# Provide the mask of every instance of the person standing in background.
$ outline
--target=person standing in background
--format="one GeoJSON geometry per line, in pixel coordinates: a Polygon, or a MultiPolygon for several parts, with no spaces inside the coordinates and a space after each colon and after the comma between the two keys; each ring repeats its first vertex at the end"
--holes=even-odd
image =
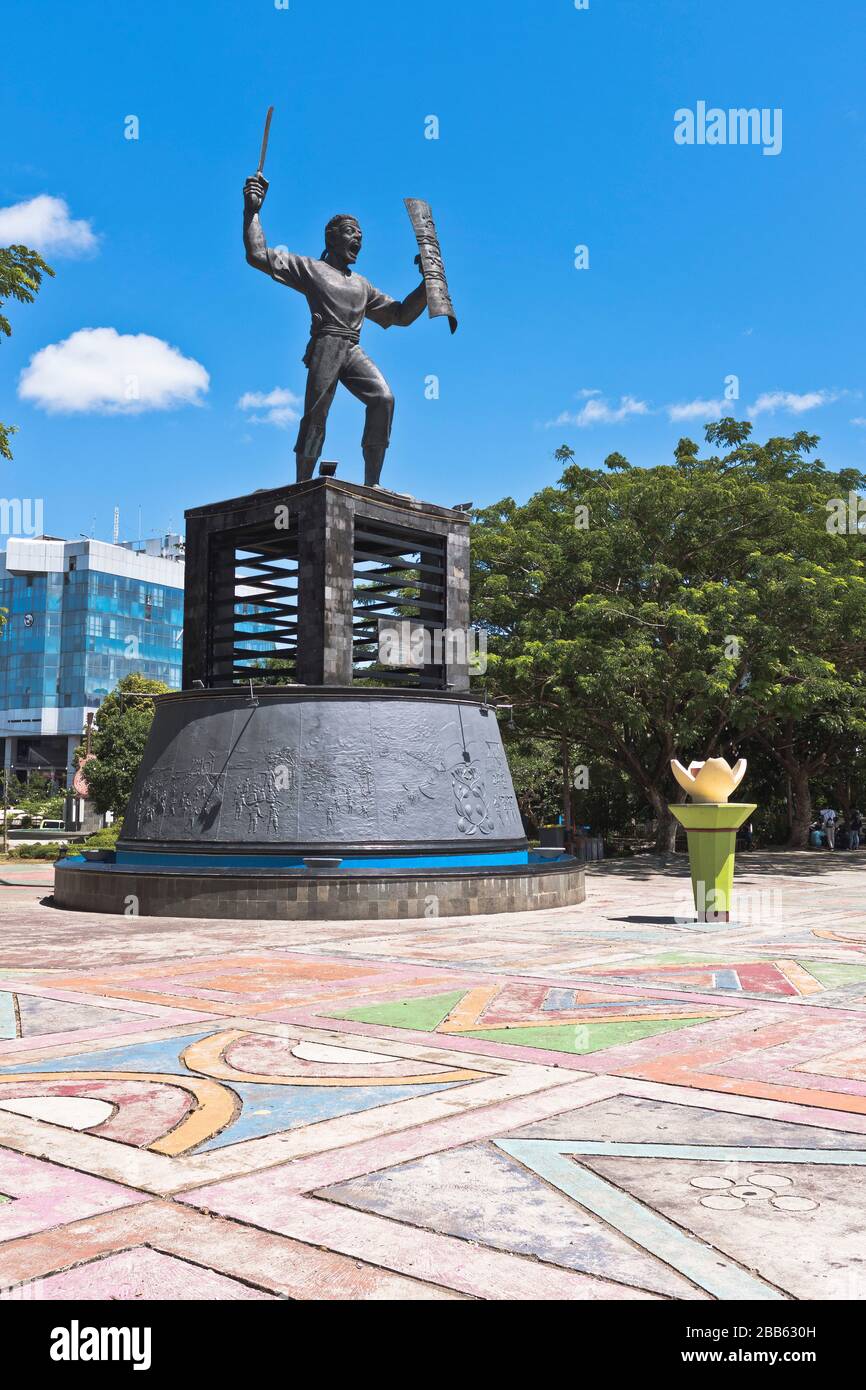
{"type": "Polygon", "coordinates": [[[831,808],[825,808],[820,811],[820,820],[825,834],[827,846],[830,851],[835,850],[835,836],[837,820],[837,812],[831,808]]]}

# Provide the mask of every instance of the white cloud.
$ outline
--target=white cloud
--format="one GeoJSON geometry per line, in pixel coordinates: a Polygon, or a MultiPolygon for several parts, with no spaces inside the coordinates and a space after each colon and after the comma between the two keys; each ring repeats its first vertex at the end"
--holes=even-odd
{"type": "Polygon", "coordinates": [[[270,424],[283,428],[300,417],[297,407],[301,404],[301,398],[286,388],[275,388],[269,392],[246,392],[237,402],[238,408],[244,411],[263,410],[265,414],[251,414],[247,416],[248,422],[254,424],[270,424]]]}
{"type": "Polygon", "coordinates": [[[829,391],[821,389],[800,394],[788,391],[765,392],[759,396],[755,403],[748,407],[748,415],[753,418],[764,413],[775,413],[778,409],[795,414],[800,414],[824,405],[832,403],[840,398],[845,392],[829,391]]]}
{"type": "Polygon", "coordinates": [[[85,255],[96,250],[98,239],[88,221],[71,219],[68,205],[63,199],[47,195],[40,195],[35,198],[0,209],[0,245],[24,244],[41,252],[73,257],[85,255]]]}
{"type": "Polygon", "coordinates": [[[595,391],[582,391],[577,394],[586,400],[584,406],[577,412],[563,412],[554,420],[547,422],[547,428],[571,423],[582,428],[594,425],[619,423],[633,415],[645,415],[649,413],[648,403],[637,399],[629,395],[621,396],[619,406],[612,406],[595,391]]]}
{"type": "Polygon", "coordinates": [[[144,334],[120,334],[112,327],[80,329],[64,341],[47,346],[35,354],[19,378],[18,396],[52,413],[138,414],[150,410],[163,410],[187,404],[199,404],[209,385],[209,374],[202,365],[159,338],[144,334]]]}
{"type": "Polygon", "coordinates": [[[866,426],[866,417],[855,417],[851,419],[850,423],[856,426],[866,426]]]}
{"type": "Polygon", "coordinates": [[[708,420],[718,419],[725,413],[726,408],[734,408],[732,403],[709,399],[695,399],[691,401],[673,404],[666,407],[669,419],[673,422],[697,419],[708,420]]]}

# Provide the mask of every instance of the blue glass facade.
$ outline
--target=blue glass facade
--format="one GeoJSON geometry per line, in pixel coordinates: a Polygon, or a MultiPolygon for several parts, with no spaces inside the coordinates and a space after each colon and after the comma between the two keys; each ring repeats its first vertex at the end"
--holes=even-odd
{"type": "Polygon", "coordinates": [[[68,568],[63,572],[10,574],[0,554],[0,608],[7,609],[7,620],[0,632],[0,711],[95,708],[123,676],[133,673],[163,681],[172,688],[180,689],[183,612],[183,567],[177,564],[178,582],[176,587],[86,568],[68,568]]]}

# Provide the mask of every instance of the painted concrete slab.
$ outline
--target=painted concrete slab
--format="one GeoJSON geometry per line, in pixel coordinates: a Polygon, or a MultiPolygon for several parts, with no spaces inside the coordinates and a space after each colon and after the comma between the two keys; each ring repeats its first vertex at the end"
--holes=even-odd
{"type": "MultiPolygon", "coordinates": [[[[125,1301],[148,1300],[164,1301],[215,1300],[226,1301],[275,1300],[276,1295],[172,1255],[145,1247],[139,1247],[102,1257],[73,1269],[48,1276],[28,1291],[42,1300],[125,1301]]],[[[16,1291],[9,1291],[10,1300],[16,1291]]]]}
{"type": "Polygon", "coordinates": [[[316,1196],[474,1242],[482,1233],[485,1244],[553,1264],[612,1279],[634,1288],[674,1297],[693,1297],[692,1286],[668,1267],[635,1249],[630,1243],[492,1147],[479,1145],[438,1154],[348,1183],[321,1190],[316,1196]]]}
{"type": "Polygon", "coordinates": [[[658,1300],[864,1298],[866,1129],[866,932],[859,856],[743,855],[739,920],[705,933],[682,916],[688,866],[616,863],[588,866],[586,903],[552,912],[394,922],[217,923],[65,913],[51,907],[45,887],[0,889],[0,1287],[39,1298],[343,1299],[658,1300]]]}
{"type": "MultiPolygon", "coordinates": [[[[775,1156],[766,1160],[743,1157],[743,1179],[738,1183],[732,1173],[725,1188],[710,1191],[698,1185],[707,1169],[688,1160],[584,1159],[585,1167],[614,1183],[642,1203],[651,1202],[655,1211],[795,1298],[809,1300],[862,1300],[866,1293],[866,1166],[854,1168],[822,1162],[780,1163],[775,1156]]],[[[840,1158],[838,1150],[827,1150],[824,1158],[840,1158]]]]}

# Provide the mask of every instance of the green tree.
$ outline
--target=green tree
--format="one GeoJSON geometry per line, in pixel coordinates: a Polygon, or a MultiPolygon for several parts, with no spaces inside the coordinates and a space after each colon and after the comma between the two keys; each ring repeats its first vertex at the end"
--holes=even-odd
{"type": "MultiPolygon", "coordinates": [[[[153,702],[148,696],[169,693],[169,687],[162,682],[133,674],[123,678],[101,704],[96,716],[92,745],[93,759],[87,763],[86,774],[90,801],[99,813],[113,812],[117,816],[123,815],[132,790],[144,750],[153,716],[153,702]]],[[[86,752],[83,745],[76,748],[75,761],[79,766],[86,752]]]]}
{"type": "Polygon", "coordinates": [[[503,728],[505,749],[518,806],[528,835],[536,839],[541,826],[555,822],[561,810],[561,764],[558,744],[551,741],[509,733],[507,726],[503,728]]]}
{"type": "MultiPolygon", "coordinates": [[[[21,303],[32,303],[37,294],[44,275],[54,276],[54,271],[34,250],[22,245],[14,245],[0,249],[0,310],[9,298],[21,303]]],[[[0,423],[0,457],[12,459],[10,436],[18,431],[16,426],[8,426],[0,423]]],[[[8,319],[0,311],[0,332],[7,337],[11,336],[12,329],[8,319]]]]}
{"type": "Polygon", "coordinates": [[[833,746],[862,727],[866,702],[861,670],[866,656],[866,587],[862,536],[828,531],[827,502],[864,483],[853,470],[833,475],[812,455],[818,440],[804,432],[754,445],[749,424],[728,419],[706,428],[707,442],[726,451],[700,459],[698,444],[682,439],[672,465],[636,469],[617,464],[600,471],[578,467],[567,445],[556,452],[566,465],[558,487],[546,487],[521,507],[509,498],[480,512],[473,535],[473,596],[475,621],[488,628],[490,686],[513,700],[520,729],[545,738],[563,738],[587,749],[591,785],[594,767],[615,767],[629,778],[639,800],[651,806],[658,826],[657,849],[672,849],[676,827],[666,805],[680,797],[669,774],[669,760],[737,753],[751,740],[759,741],[795,786],[794,842],[803,842],[807,827],[809,779],[833,759],[833,746]],[[809,743],[821,729],[820,755],[809,743]]]}
{"type": "Polygon", "coordinates": [[[735,445],[727,459],[731,467],[744,467],[773,492],[774,506],[770,543],[754,555],[754,613],[760,624],[746,654],[747,675],[739,692],[735,722],[750,754],[761,749],[775,761],[788,801],[791,846],[805,846],[813,811],[813,782],[838,785],[866,739],[866,682],[862,673],[866,651],[866,541],[855,517],[847,514],[848,496],[864,484],[864,476],[850,469],[834,474],[810,456],[817,444],[816,437],[800,433],[789,440],[774,438],[762,447],[753,444],[729,421],[708,427],[707,439],[735,445]],[[839,506],[845,501],[845,525],[837,526],[839,506]]]}
{"type": "Polygon", "coordinates": [[[64,812],[65,795],[53,778],[41,772],[35,771],[28,774],[25,782],[20,784],[20,790],[15,793],[17,807],[31,816],[40,816],[46,818],[61,818],[64,812]]]}

